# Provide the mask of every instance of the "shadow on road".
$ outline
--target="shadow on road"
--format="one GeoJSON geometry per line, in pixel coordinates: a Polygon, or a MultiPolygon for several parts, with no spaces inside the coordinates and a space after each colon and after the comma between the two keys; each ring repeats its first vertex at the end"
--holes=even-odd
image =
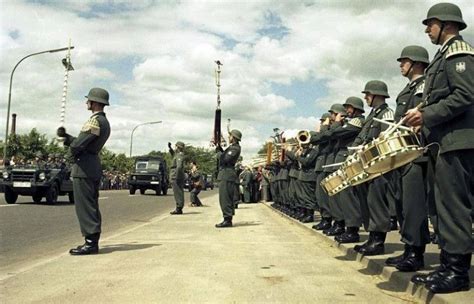
{"type": "Polygon", "coordinates": [[[161,246],[161,244],[114,244],[112,245],[106,245],[101,247],[99,253],[102,254],[106,254],[118,251],[124,251],[139,250],[146,249],[157,246],[161,246]]]}
{"type": "Polygon", "coordinates": [[[242,222],[234,223],[233,226],[236,227],[253,226],[261,225],[263,223],[259,222],[251,221],[245,221],[247,222],[242,222]]]}

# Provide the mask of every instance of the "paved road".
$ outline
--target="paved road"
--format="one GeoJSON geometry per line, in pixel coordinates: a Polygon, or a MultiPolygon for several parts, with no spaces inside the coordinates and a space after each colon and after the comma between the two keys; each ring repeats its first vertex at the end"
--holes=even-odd
{"type": "MultiPolygon", "coordinates": [[[[51,256],[66,252],[71,248],[83,242],[73,205],[67,202],[67,196],[61,197],[58,205],[35,204],[31,198],[20,196],[18,202],[13,205],[6,204],[2,192],[0,200],[0,272],[6,273],[35,264],[51,256]]],[[[100,196],[100,205],[103,221],[103,238],[146,222],[162,213],[166,213],[174,208],[174,199],[171,191],[167,196],[156,196],[149,191],[143,195],[130,195],[124,190],[116,191],[101,191],[100,196]]],[[[204,198],[215,193],[215,191],[202,191],[200,197],[204,198]]]]}

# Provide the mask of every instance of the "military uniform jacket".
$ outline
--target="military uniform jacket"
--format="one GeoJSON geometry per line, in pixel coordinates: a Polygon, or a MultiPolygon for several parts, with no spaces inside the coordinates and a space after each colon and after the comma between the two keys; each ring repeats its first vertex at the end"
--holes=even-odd
{"type": "Polygon", "coordinates": [[[318,154],[315,166],[315,171],[318,172],[322,172],[323,170],[322,166],[325,164],[326,157],[329,150],[328,151],[329,145],[329,141],[326,139],[323,140],[321,137],[324,132],[328,130],[329,130],[329,126],[323,125],[321,125],[320,130],[320,131],[315,134],[311,137],[311,144],[318,147],[318,154]]]}
{"type": "Polygon", "coordinates": [[[435,56],[425,71],[426,80],[423,98],[427,105],[421,109],[424,123],[423,131],[429,142],[438,142],[440,146],[440,153],[465,149],[474,149],[474,82],[474,49],[463,40],[461,36],[457,36],[448,41],[435,56]]]}
{"type": "Polygon", "coordinates": [[[224,181],[232,181],[237,182],[237,174],[235,170],[235,165],[239,157],[241,152],[241,148],[238,143],[234,143],[225,150],[220,152],[219,159],[219,171],[217,179],[224,181]]]}
{"type": "Polygon", "coordinates": [[[110,135],[110,125],[104,112],[95,112],[84,125],[76,138],[67,134],[64,144],[70,146],[70,152],[73,158],[74,164],[71,173],[72,177],[87,178],[98,180],[102,175],[102,171],[99,153],[106,142],[110,135]]]}
{"type": "Polygon", "coordinates": [[[297,161],[296,160],[294,153],[291,156],[287,154],[285,155],[288,157],[289,161],[288,160],[289,170],[289,174],[288,174],[290,178],[298,178],[299,174],[299,165],[297,161]]]}
{"type": "Polygon", "coordinates": [[[334,123],[334,128],[333,135],[336,139],[336,143],[334,148],[336,155],[334,160],[336,163],[344,161],[348,155],[348,151],[347,147],[351,146],[356,138],[360,132],[364,123],[364,116],[360,115],[361,116],[354,117],[350,119],[345,120],[345,123],[337,122],[334,123]]]}
{"type": "MultiPolygon", "coordinates": [[[[326,143],[320,150],[322,154],[325,154],[325,158],[324,165],[329,165],[333,163],[336,155],[335,146],[337,142],[334,135],[334,131],[337,129],[338,125],[332,122],[330,126],[324,131],[320,132],[319,137],[321,141],[326,143]]],[[[330,167],[322,168],[322,171],[327,172],[334,172],[338,167],[330,167]]]]}
{"type": "Polygon", "coordinates": [[[398,122],[408,110],[413,108],[417,106],[421,103],[424,89],[425,85],[425,76],[422,76],[410,82],[409,82],[399,94],[396,100],[396,108],[395,112],[394,117],[395,122],[398,122]]]}
{"type": "Polygon", "coordinates": [[[184,181],[185,177],[184,170],[184,153],[182,152],[176,152],[172,150],[170,150],[170,154],[171,153],[173,157],[170,168],[170,179],[173,180],[179,180],[184,181]]]}
{"type": "Polygon", "coordinates": [[[376,118],[390,122],[394,122],[394,113],[392,109],[388,107],[388,106],[385,102],[379,106],[371,111],[364,123],[362,129],[354,141],[353,145],[355,146],[362,145],[368,143],[379,136],[382,131],[386,130],[389,126],[380,122],[374,121],[373,118],[376,118]]]}
{"type": "Polygon", "coordinates": [[[297,156],[296,159],[300,165],[300,170],[298,180],[305,182],[309,182],[316,181],[317,176],[315,170],[314,170],[318,154],[317,149],[311,147],[307,147],[309,148],[304,149],[300,156],[297,156]]]}

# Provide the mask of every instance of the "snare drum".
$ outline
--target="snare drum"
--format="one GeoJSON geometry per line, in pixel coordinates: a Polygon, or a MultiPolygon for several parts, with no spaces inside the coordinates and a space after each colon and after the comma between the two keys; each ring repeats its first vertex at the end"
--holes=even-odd
{"type": "Polygon", "coordinates": [[[348,156],[345,162],[341,166],[341,170],[342,170],[347,182],[351,186],[355,186],[361,184],[374,178],[381,175],[380,173],[372,174],[365,171],[361,161],[360,162],[360,157],[359,153],[355,153],[348,156]]]}
{"type": "Polygon", "coordinates": [[[416,135],[412,132],[404,130],[398,130],[386,136],[375,139],[372,142],[365,145],[360,152],[361,160],[364,170],[368,173],[385,173],[402,166],[411,162],[423,154],[423,149],[420,144],[416,135]]]}
{"type": "Polygon", "coordinates": [[[325,189],[329,196],[332,196],[338,193],[346,188],[350,186],[351,185],[347,182],[343,172],[341,169],[339,169],[329,175],[320,182],[321,186],[325,189]]]}

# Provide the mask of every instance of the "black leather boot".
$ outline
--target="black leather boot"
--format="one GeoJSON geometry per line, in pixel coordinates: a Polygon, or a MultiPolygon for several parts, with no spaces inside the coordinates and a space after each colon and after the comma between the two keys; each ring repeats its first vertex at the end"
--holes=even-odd
{"type": "Polygon", "coordinates": [[[170,212],[170,214],[175,215],[183,214],[182,209],[183,208],[176,207],[176,208],[175,210],[170,212]]]}
{"type": "Polygon", "coordinates": [[[352,243],[359,242],[360,238],[359,233],[359,227],[347,227],[347,230],[343,234],[335,236],[335,240],[340,243],[352,243]]]}
{"type": "Polygon", "coordinates": [[[412,249],[411,245],[405,244],[404,248],[404,252],[401,255],[393,257],[387,258],[384,265],[396,267],[395,266],[405,260],[407,256],[411,253],[412,249]]]}
{"type": "Polygon", "coordinates": [[[305,217],[300,221],[303,223],[309,223],[314,222],[314,210],[310,209],[306,209],[306,213],[305,217]]]}
{"type": "Polygon", "coordinates": [[[472,254],[454,254],[446,253],[447,263],[448,261],[447,269],[444,275],[439,277],[432,282],[426,284],[426,286],[431,292],[436,293],[451,293],[459,291],[466,291],[470,289],[469,271],[471,262],[472,254]]]}
{"type": "Polygon", "coordinates": [[[215,225],[216,228],[222,228],[231,227],[233,226],[232,221],[232,217],[224,217],[224,218],[223,222],[220,223],[215,225]]]}
{"type": "Polygon", "coordinates": [[[329,229],[331,226],[332,218],[329,218],[331,217],[325,218],[323,217],[320,223],[317,224],[312,226],[313,229],[318,230],[322,230],[329,229]]]}
{"type": "Polygon", "coordinates": [[[411,279],[412,282],[416,284],[424,284],[433,282],[441,277],[445,276],[446,275],[448,263],[447,258],[447,253],[443,250],[441,250],[440,255],[440,266],[434,271],[427,274],[418,274],[414,275],[411,279]]]}
{"type": "Polygon", "coordinates": [[[302,206],[301,211],[298,215],[297,218],[300,222],[301,221],[306,217],[307,213],[307,209],[303,207],[302,206]]]}
{"type": "Polygon", "coordinates": [[[333,226],[332,227],[326,234],[329,236],[337,236],[342,235],[345,231],[345,225],[344,221],[335,221],[333,226]]]}
{"type": "Polygon", "coordinates": [[[391,231],[394,231],[398,230],[397,219],[397,217],[391,217],[390,220],[390,227],[391,231]]]}
{"type": "Polygon", "coordinates": [[[366,256],[369,256],[380,255],[384,254],[384,244],[386,236],[386,232],[379,232],[375,231],[369,233],[374,235],[371,242],[370,240],[366,247],[360,249],[359,252],[360,253],[366,256]]]}
{"type": "Polygon", "coordinates": [[[411,247],[404,260],[401,261],[395,266],[399,271],[404,272],[413,272],[418,270],[424,267],[424,258],[425,246],[409,246],[411,247]]]}
{"type": "Polygon", "coordinates": [[[69,253],[72,255],[84,255],[97,254],[99,250],[99,246],[98,245],[100,234],[94,234],[96,235],[89,236],[85,238],[85,242],[84,244],[70,250],[69,253]]]}

